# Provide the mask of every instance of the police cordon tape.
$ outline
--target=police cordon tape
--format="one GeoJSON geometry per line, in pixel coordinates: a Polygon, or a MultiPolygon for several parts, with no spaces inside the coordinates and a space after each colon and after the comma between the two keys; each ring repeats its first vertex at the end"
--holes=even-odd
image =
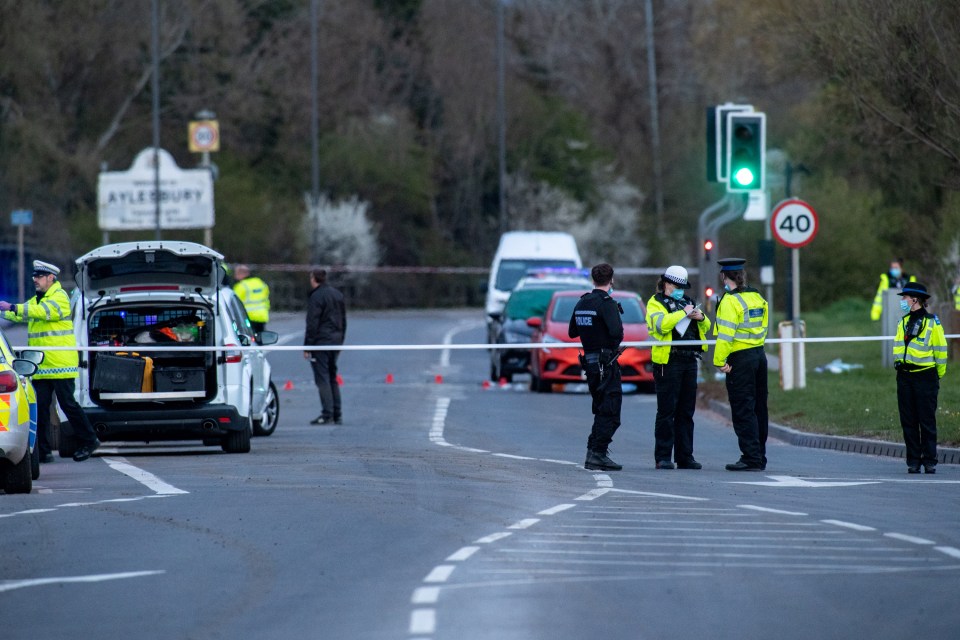
{"type": "MultiPolygon", "coordinates": [[[[257,351],[291,351],[295,352],[312,351],[390,351],[413,350],[462,350],[547,349],[583,349],[581,343],[553,342],[532,343],[413,344],[321,345],[270,345],[242,346],[236,345],[214,346],[191,346],[187,343],[153,344],[117,346],[89,346],[85,347],[69,346],[15,346],[14,350],[104,352],[144,353],[155,352],[168,352],[172,349],[196,352],[257,351]]],[[[894,341],[895,336],[845,336],[837,337],[767,339],[764,344],[861,342],[894,341]]],[[[669,342],[649,341],[625,341],[619,346],[639,348],[651,348],[656,346],[709,345],[716,344],[716,340],[695,341],[691,340],[669,342]]],[[[960,334],[947,334],[946,340],[960,338],[960,334]]]]}

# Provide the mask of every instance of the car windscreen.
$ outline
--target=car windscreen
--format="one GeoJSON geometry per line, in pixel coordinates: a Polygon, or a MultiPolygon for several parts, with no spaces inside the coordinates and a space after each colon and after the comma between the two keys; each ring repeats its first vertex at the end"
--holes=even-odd
{"type": "MultiPolygon", "coordinates": [[[[620,303],[623,308],[623,313],[621,317],[622,322],[626,324],[645,322],[645,316],[643,308],[639,299],[635,297],[617,297],[616,300],[620,303]]],[[[579,298],[573,297],[558,297],[551,313],[551,321],[565,323],[569,322],[579,298]]]]}
{"type": "Polygon", "coordinates": [[[528,270],[540,268],[555,267],[576,268],[576,263],[571,260],[543,259],[504,259],[500,263],[495,282],[495,287],[502,291],[508,291],[514,288],[521,278],[527,274],[528,270]]]}
{"type": "Polygon", "coordinates": [[[554,292],[552,288],[533,288],[514,291],[508,300],[504,310],[504,317],[510,319],[524,319],[543,315],[554,292]]]}

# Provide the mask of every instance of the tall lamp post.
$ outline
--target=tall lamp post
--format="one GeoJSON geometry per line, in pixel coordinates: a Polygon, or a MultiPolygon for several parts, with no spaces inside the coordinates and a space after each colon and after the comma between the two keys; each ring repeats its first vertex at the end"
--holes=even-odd
{"type": "Polygon", "coordinates": [[[151,40],[152,58],[152,114],[153,136],[154,184],[155,216],[155,239],[159,241],[162,237],[161,228],[160,165],[159,155],[160,145],[160,136],[159,93],[160,89],[159,74],[159,0],[152,0],[151,40]]]}
{"type": "Polygon", "coordinates": [[[497,104],[498,138],[498,173],[499,195],[499,228],[501,235],[507,231],[506,170],[506,153],[505,149],[506,141],[505,104],[505,58],[504,35],[504,16],[506,0],[496,0],[497,4],[496,18],[497,22],[497,104]]]}
{"type": "Polygon", "coordinates": [[[319,144],[318,97],[318,34],[319,0],[311,0],[311,141],[311,186],[309,215],[314,216],[314,223],[312,243],[312,254],[314,261],[319,261],[319,233],[320,229],[319,210],[319,144]]]}

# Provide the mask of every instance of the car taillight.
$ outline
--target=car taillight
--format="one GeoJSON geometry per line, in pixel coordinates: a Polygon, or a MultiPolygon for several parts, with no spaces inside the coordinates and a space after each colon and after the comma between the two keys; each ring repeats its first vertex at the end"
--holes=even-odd
{"type": "Polygon", "coordinates": [[[18,377],[15,372],[9,371],[0,372],[0,392],[5,393],[14,392],[17,390],[19,382],[18,377]]]}
{"type": "MultiPolygon", "coordinates": [[[[242,356],[241,352],[237,351],[231,351],[227,350],[229,351],[225,351],[225,356],[224,361],[227,363],[238,363],[242,361],[242,356]]],[[[231,343],[225,343],[223,347],[238,347],[239,345],[231,343]]]]}

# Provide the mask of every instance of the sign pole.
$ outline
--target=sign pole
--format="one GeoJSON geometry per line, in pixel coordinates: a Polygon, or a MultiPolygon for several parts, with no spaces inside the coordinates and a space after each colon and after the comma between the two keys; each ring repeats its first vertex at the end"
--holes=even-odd
{"type": "Polygon", "coordinates": [[[25,236],[23,224],[19,224],[18,226],[18,301],[23,301],[25,296],[24,285],[25,273],[24,236],[25,236]]]}
{"type": "MultiPolygon", "coordinates": [[[[804,337],[803,327],[800,310],[800,256],[798,248],[792,248],[791,265],[793,275],[792,290],[792,304],[794,312],[793,322],[795,329],[793,333],[794,338],[804,337]]],[[[796,388],[805,388],[805,364],[804,343],[796,341],[793,345],[794,356],[793,360],[794,370],[794,382],[796,388]]]]}

